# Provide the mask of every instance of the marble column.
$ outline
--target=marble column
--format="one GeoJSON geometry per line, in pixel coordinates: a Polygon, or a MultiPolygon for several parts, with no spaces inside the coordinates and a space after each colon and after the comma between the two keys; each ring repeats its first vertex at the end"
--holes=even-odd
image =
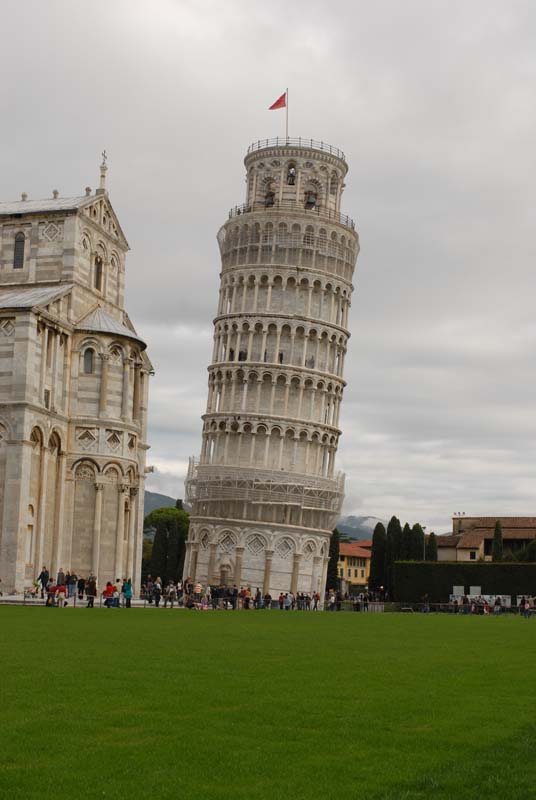
{"type": "Polygon", "coordinates": [[[109,354],[100,353],[99,356],[101,363],[100,393],[99,398],[99,417],[106,417],[107,407],[108,383],[109,358],[110,360],[109,354]]]}
{"type": "Polygon", "coordinates": [[[94,525],[93,530],[92,564],[92,572],[98,581],[99,573],[101,528],[102,516],[103,492],[104,484],[96,481],[95,486],[96,491],[95,500],[94,525]]]}
{"type": "Polygon", "coordinates": [[[129,488],[123,484],[119,484],[118,489],[118,506],[117,513],[116,536],[115,550],[114,569],[114,575],[115,579],[125,577],[121,575],[124,538],[125,516],[125,493],[129,488]]]}
{"type": "Polygon", "coordinates": [[[214,573],[216,564],[217,550],[218,545],[217,542],[211,542],[209,546],[210,547],[209,560],[207,572],[207,583],[211,585],[214,580],[214,573]]]}
{"type": "Polygon", "coordinates": [[[273,550],[265,550],[265,563],[264,567],[263,588],[263,594],[265,595],[270,592],[271,572],[272,567],[272,563],[274,552],[273,550]]]}
{"type": "Polygon", "coordinates": [[[235,564],[234,579],[234,583],[240,590],[240,585],[242,569],[242,564],[244,549],[245,548],[241,546],[237,546],[235,549],[235,564]]]}
{"type": "Polygon", "coordinates": [[[138,493],[138,488],[133,486],[130,490],[130,511],[129,522],[128,541],[126,578],[133,579],[135,542],[137,526],[136,523],[136,506],[137,508],[136,500],[138,493]]]}
{"type": "Polygon", "coordinates": [[[49,449],[43,446],[41,449],[41,453],[39,493],[39,502],[37,518],[37,548],[36,567],[40,570],[43,563],[45,530],[46,506],[46,495],[49,449]]]}
{"type": "Polygon", "coordinates": [[[133,398],[133,419],[139,422],[140,418],[140,395],[141,373],[141,369],[142,365],[141,362],[136,362],[134,365],[134,375],[133,398]]]}
{"type": "Polygon", "coordinates": [[[64,519],[66,467],[66,453],[61,451],[58,455],[57,474],[57,480],[55,490],[56,494],[55,501],[55,514],[53,538],[53,550],[52,557],[53,571],[57,572],[63,560],[64,519]]]}
{"type": "Polygon", "coordinates": [[[129,417],[129,405],[130,383],[130,368],[132,361],[128,358],[123,359],[123,373],[122,396],[121,418],[126,421],[129,417]]]}
{"type": "Polygon", "coordinates": [[[297,591],[298,585],[299,574],[302,555],[298,553],[295,553],[293,559],[293,567],[292,571],[290,591],[295,595],[297,591]]]}

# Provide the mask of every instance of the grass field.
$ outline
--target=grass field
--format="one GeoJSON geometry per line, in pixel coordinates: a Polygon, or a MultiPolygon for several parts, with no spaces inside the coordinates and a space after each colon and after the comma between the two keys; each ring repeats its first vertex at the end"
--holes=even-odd
{"type": "Polygon", "coordinates": [[[211,613],[162,610],[87,610],[0,607],[1,764],[0,793],[2,800],[34,798],[114,798],[118,800],[185,798],[193,800],[333,800],[341,798],[376,800],[526,800],[534,795],[536,780],[536,682],[536,622],[515,618],[267,612],[211,613]]]}

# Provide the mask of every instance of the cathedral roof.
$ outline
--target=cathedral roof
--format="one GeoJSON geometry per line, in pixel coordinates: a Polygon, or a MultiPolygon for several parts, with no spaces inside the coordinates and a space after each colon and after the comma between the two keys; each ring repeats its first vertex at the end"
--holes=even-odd
{"type": "Polygon", "coordinates": [[[62,296],[73,288],[73,284],[63,284],[54,286],[40,287],[35,285],[24,287],[11,288],[7,287],[0,288],[0,308],[6,309],[15,308],[25,309],[40,306],[45,306],[62,296]]]}
{"type": "Polygon", "coordinates": [[[95,200],[95,197],[84,196],[65,198],[60,197],[37,200],[25,200],[0,202],[0,216],[6,215],[36,213],[54,211],[58,211],[75,210],[88,203],[88,200],[95,200]]]}
{"type": "Polygon", "coordinates": [[[137,334],[133,327],[129,327],[106,313],[100,306],[97,306],[91,311],[76,324],[76,329],[86,332],[95,332],[126,337],[132,339],[140,344],[145,348],[146,344],[137,334]]]}

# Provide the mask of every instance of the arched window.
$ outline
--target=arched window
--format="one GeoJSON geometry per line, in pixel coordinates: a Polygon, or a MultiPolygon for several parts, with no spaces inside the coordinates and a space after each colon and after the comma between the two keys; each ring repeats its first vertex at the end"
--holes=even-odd
{"type": "Polygon", "coordinates": [[[16,234],[15,238],[14,255],[13,268],[18,269],[24,267],[25,236],[23,232],[21,232],[16,234]]]}
{"type": "Polygon", "coordinates": [[[312,189],[307,189],[305,192],[305,209],[314,209],[317,203],[317,192],[312,189]]]}
{"type": "Polygon", "coordinates": [[[330,194],[332,195],[336,195],[338,191],[338,177],[337,175],[334,171],[331,176],[330,183],[330,194]]]}
{"type": "Polygon", "coordinates": [[[83,358],[83,365],[85,374],[93,374],[94,370],[94,350],[90,348],[85,350],[83,358]]]}
{"type": "Polygon", "coordinates": [[[102,258],[100,256],[96,256],[95,260],[94,283],[95,288],[99,291],[102,291],[103,266],[102,258]]]}

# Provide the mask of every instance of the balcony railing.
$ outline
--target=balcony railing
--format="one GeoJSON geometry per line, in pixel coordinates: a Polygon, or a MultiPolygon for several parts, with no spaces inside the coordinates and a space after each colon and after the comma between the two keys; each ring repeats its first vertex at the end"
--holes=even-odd
{"type": "Polygon", "coordinates": [[[214,482],[221,482],[230,487],[240,483],[241,488],[255,488],[261,485],[264,489],[267,485],[278,488],[283,484],[291,490],[326,493],[330,495],[342,495],[344,491],[345,476],[343,472],[338,472],[331,478],[279,470],[271,470],[210,464],[201,464],[197,458],[191,457],[186,482],[190,483],[200,481],[209,483],[214,482]]]}
{"type": "Polygon", "coordinates": [[[260,150],[273,147],[298,147],[322,151],[334,156],[345,161],[345,155],[343,151],[322,141],[297,137],[289,138],[278,137],[270,139],[258,140],[250,145],[247,150],[247,154],[260,150]]]}
{"type": "Polygon", "coordinates": [[[335,221],[355,231],[355,224],[353,219],[337,211],[321,206],[308,207],[303,203],[291,200],[275,200],[269,204],[263,201],[236,206],[229,211],[229,219],[253,212],[272,212],[291,211],[314,215],[318,217],[335,221]]]}

